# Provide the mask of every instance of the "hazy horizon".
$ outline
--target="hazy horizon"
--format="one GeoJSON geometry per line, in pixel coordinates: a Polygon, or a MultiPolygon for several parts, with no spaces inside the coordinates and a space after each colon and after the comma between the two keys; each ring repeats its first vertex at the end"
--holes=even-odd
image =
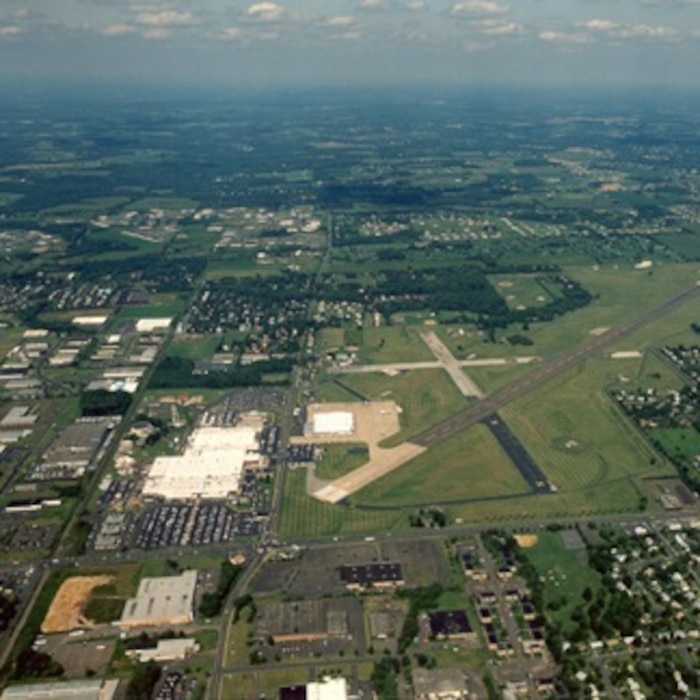
{"type": "Polygon", "coordinates": [[[696,0],[524,0],[509,3],[502,0],[294,0],[251,2],[216,0],[62,0],[53,4],[40,0],[6,1],[0,8],[0,81],[83,83],[89,82],[277,88],[281,87],[419,85],[604,86],[627,85],[634,87],[658,85],[700,87],[696,61],[700,40],[700,3],[696,0]]]}

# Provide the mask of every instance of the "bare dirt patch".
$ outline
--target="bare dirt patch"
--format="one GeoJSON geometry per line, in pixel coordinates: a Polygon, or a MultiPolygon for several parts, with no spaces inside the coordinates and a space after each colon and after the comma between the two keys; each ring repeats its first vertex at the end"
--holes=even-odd
{"type": "Polygon", "coordinates": [[[521,548],[531,548],[536,546],[538,542],[538,536],[534,534],[517,534],[514,536],[516,541],[521,548]]]}
{"type": "Polygon", "coordinates": [[[66,632],[79,628],[90,627],[94,624],[83,615],[83,609],[89,600],[93,590],[99,587],[109,584],[113,580],[111,576],[105,575],[101,576],[78,576],[69,578],[62,583],[54,598],[41,626],[41,631],[45,633],[66,632]]]}

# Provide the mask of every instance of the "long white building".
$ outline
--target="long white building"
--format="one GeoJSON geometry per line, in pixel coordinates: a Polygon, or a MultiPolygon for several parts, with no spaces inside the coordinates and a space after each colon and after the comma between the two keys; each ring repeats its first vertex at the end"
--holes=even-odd
{"type": "Polygon", "coordinates": [[[144,496],[159,497],[169,500],[208,499],[224,499],[238,490],[243,470],[247,464],[259,464],[261,460],[258,433],[254,427],[242,425],[234,427],[203,427],[194,431],[183,454],[179,456],[164,456],[156,458],[150,470],[143,489],[144,496]]]}

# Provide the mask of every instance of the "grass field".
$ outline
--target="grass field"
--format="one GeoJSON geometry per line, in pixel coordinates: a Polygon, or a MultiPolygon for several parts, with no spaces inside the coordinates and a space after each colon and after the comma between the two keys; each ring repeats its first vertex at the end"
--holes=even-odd
{"type": "Polygon", "coordinates": [[[522,550],[538,571],[544,584],[544,598],[545,606],[552,604],[560,607],[555,611],[548,611],[548,616],[562,625],[564,630],[575,627],[571,622],[571,614],[574,608],[582,602],[581,593],[589,586],[594,594],[600,585],[599,575],[588,566],[585,550],[570,550],[565,547],[558,532],[538,532],[538,543],[534,547],[522,550]]]}
{"type": "Polygon", "coordinates": [[[221,343],[221,338],[215,335],[210,335],[202,338],[173,341],[169,346],[167,352],[168,356],[184,358],[195,361],[211,359],[221,343]]]}
{"type": "Polygon", "coordinates": [[[170,317],[180,315],[187,302],[176,294],[156,294],[151,297],[150,303],[146,306],[125,306],[120,308],[119,313],[119,319],[127,318],[131,319],[146,318],[170,317]]]}
{"type": "Polygon", "coordinates": [[[369,451],[366,443],[347,443],[343,444],[329,444],[323,446],[323,458],[317,463],[315,473],[318,478],[331,480],[340,477],[350,472],[369,461],[369,451]]]}
{"type": "Polygon", "coordinates": [[[700,454],[700,432],[691,426],[686,428],[677,428],[655,429],[651,432],[652,436],[659,441],[667,453],[673,457],[676,457],[689,459],[700,454]]]}
{"type": "Polygon", "coordinates": [[[615,360],[591,360],[562,377],[546,384],[504,408],[501,414],[558,490],[573,491],[597,486],[623,478],[652,474],[657,475],[672,473],[662,458],[658,457],[636,429],[622,414],[604,391],[611,372],[615,371],[615,360]]]}
{"type": "Polygon", "coordinates": [[[597,270],[587,266],[574,267],[565,271],[597,297],[589,305],[577,311],[567,314],[553,322],[544,324],[533,324],[528,334],[536,342],[530,349],[535,354],[544,355],[563,352],[591,338],[590,331],[597,328],[611,326],[636,317],[645,310],[653,308],[673,295],[691,286],[698,278],[697,265],[657,266],[651,272],[634,270],[623,265],[618,269],[611,265],[602,266],[597,270]]]}
{"type": "Polygon", "coordinates": [[[226,666],[232,666],[247,663],[249,650],[248,644],[253,631],[253,624],[246,621],[245,615],[231,626],[226,640],[227,644],[225,660],[226,666]]]}
{"type": "Polygon", "coordinates": [[[81,569],[80,575],[87,576],[93,576],[106,575],[112,577],[112,582],[94,589],[84,609],[84,614],[88,619],[100,624],[109,623],[119,618],[127,598],[135,595],[138,585],[138,581],[141,575],[140,566],[136,564],[101,568],[81,569]]]}
{"type": "Polygon", "coordinates": [[[528,486],[488,429],[482,425],[476,425],[443,442],[391,473],[381,478],[356,494],[353,500],[361,505],[400,505],[405,506],[426,505],[460,500],[477,499],[528,492],[528,486]]]}
{"type": "MultiPolygon", "coordinates": [[[[456,388],[446,372],[440,369],[432,370],[413,370],[393,376],[377,373],[338,375],[339,381],[371,400],[395,400],[401,409],[400,419],[401,431],[381,443],[383,447],[395,446],[409,440],[424,430],[449,417],[466,407],[466,400],[456,388]]],[[[354,398],[337,386],[330,382],[319,387],[316,392],[316,398],[324,401],[341,400],[346,401],[354,398]]]]}
{"type": "Polygon", "coordinates": [[[306,491],[306,470],[298,469],[288,472],[285,481],[285,488],[281,514],[280,529],[281,537],[292,541],[296,538],[307,536],[322,536],[352,534],[364,534],[406,527],[408,523],[401,511],[365,511],[343,506],[324,503],[308,495],[306,491]]]}
{"type": "Polygon", "coordinates": [[[361,363],[374,364],[380,364],[400,362],[430,361],[435,359],[432,354],[418,334],[418,330],[408,326],[398,325],[375,328],[365,328],[362,333],[362,344],[358,353],[358,357],[361,363]]]}
{"type": "Polygon", "coordinates": [[[228,700],[247,700],[251,698],[278,698],[279,688],[287,686],[303,685],[311,680],[309,669],[302,666],[301,667],[281,669],[265,669],[241,672],[224,677],[222,687],[222,696],[228,700]]]}
{"type": "Polygon", "coordinates": [[[549,290],[542,286],[535,275],[514,274],[512,275],[495,275],[489,276],[489,280],[506,302],[510,309],[516,309],[520,307],[531,308],[540,308],[551,302],[553,297],[549,290]]]}

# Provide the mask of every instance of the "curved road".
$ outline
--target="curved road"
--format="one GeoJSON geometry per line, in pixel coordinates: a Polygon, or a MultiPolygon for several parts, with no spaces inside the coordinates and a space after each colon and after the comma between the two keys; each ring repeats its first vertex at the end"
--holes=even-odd
{"type": "Polygon", "coordinates": [[[700,290],[700,286],[696,284],[636,318],[614,328],[586,343],[571,353],[544,362],[538,369],[446,420],[425,431],[410,441],[425,447],[429,447],[446,439],[495,413],[504,406],[546,381],[562,374],[584,360],[590,358],[617,341],[686,302],[700,290]]]}

